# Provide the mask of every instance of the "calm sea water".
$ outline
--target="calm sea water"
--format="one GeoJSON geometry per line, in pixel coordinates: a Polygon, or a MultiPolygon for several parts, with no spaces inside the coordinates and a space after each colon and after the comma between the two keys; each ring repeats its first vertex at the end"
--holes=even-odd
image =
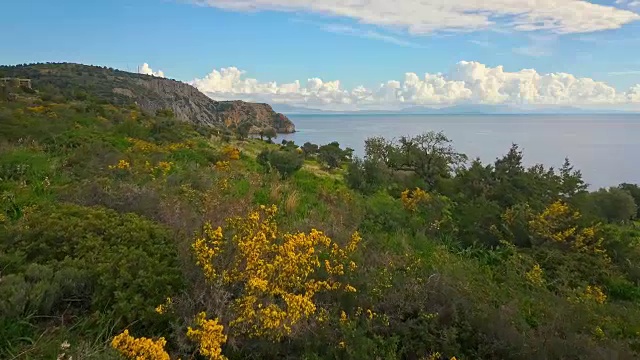
{"type": "Polygon", "coordinates": [[[583,174],[583,178],[594,188],[617,185],[622,182],[640,183],[640,115],[296,115],[290,115],[291,120],[296,124],[297,133],[279,136],[279,139],[293,140],[300,145],[307,141],[318,144],[325,144],[333,141],[355,149],[357,155],[362,156],[364,151],[364,141],[373,135],[391,138],[407,135],[411,136],[430,131],[442,131],[452,140],[456,149],[472,158],[478,157],[485,163],[493,161],[507,152],[513,142],[523,148],[525,165],[541,163],[547,166],[561,166],[566,156],[583,174]]]}

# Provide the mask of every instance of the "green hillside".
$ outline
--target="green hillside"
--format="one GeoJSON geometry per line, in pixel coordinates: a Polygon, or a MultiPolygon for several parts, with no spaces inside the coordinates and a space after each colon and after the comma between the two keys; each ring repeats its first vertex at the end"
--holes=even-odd
{"type": "Polygon", "coordinates": [[[517,146],[490,165],[466,160],[442,134],[430,133],[394,142],[379,138],[366,141],[366,159],[352,159],[351,152],[337,144],[274,144],[176,120],[171,111],[145,112],[134,105],[98,101],[90,88],[82,95],[35,84],[35,89],[2,88],[0,103],[0,359],[8,359],[186,359],[594,359],[632,359],[640,357],[640,227],[636,222],[640,189],[630,184],[589,193],[580,176],[568,163],[561,169],[525,168],[517,146]]]}

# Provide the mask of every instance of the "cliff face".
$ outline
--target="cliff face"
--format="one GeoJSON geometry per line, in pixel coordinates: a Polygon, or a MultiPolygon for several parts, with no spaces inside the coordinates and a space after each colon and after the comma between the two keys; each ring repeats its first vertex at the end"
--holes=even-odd
{"type": "Polygon", "coordinates": [[[295,131],[295,126],[285,115],[274,112],[270,105],[240,101],[215,101],[202,93],[192,86],[187,84],[167,79],[149,77],[136,80],[139,85],[148,89],[155,96],[150,96],[149,93],[141,94],[133,93],[133,97],[138,105],[143,109],[153,112],[165,108],[171,108],[179,119],[205,125],[223,124],[229,127],[234,127],[244,122],[250,122],[257,129],[272,127],[279,133],[291,133],[295,131]]]}
{"type": "Polygon", "coordinates": [[[192,86],[178,81],[100,67],[75,64],[37,64],[24,66],[0,67],[3,72],[12,76],[32,79],[34,88],[44,87],[57,88],[64,94],[74,96],[80,91],[98,99],[121,104],[135,103],[144,111],[152,113],[162,109],[171,109],[179,120],[192,122],[199,125],[212,126],[224,125],[231,127],[248,121],[256,129],[274,127],[278,133],[290,133],[295,131],[295,125],[284,115],[277,113],[267,104],[248,103],[243,101],[215,101],[202,93],[192,86]]]}

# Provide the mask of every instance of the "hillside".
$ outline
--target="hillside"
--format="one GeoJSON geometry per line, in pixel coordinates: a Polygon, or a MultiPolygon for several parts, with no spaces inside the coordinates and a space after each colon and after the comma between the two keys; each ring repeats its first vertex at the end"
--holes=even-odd
{"type": "Polygon", "coordinates": [[[212,126],[223,124],[228,127],[236,127],[243,123],[251,123],[254,133],[260,129],[274,127],[278,133],[290,133],[295,131],[295,125],[285,116],[276,112],[267,104],[259,104],[240,101],[214,101],[190,85],[174,80],[133,73],[107,68],[77,64],[63,63],[59,64],[39,64],[20,66],[0,66],[0,77],[11,77],[32,79],[33,89],[39,89],[50,94],[59,94],[65,97],[79,99],[91,98],[98,101],[124,106],[135,104],[144,111],[154,114],[160,110],[171,109],[178,120],[191,122],[197,125],[212,126]]]}
{"type": "MultiPolygon", "coordinates": [[[[523,166],[522,153],[515,145],[492,163],[469,162],[442,133],[428,133],[396,140],[368,138],[365,159],[357,159],[339,144],[277,144],[176,119],[173,111],[141,112],[137,106],[101,102],[77,92],[0,88],[0,359],[119,360],[362,359],[407,360],[640,359],[640,225],[637,221],[640,187],[629,183],[589,193],[579,173],[567,162],[561,169],[523,166]]],[[[108,92],[115,84],[101,85],[108,92]]]]}

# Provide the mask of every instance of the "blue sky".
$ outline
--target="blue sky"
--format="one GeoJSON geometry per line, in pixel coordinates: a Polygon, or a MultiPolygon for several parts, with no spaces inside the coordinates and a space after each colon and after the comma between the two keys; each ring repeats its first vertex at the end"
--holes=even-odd
{"type": "Polygon", "coordinates": [[[629,107],[640,100],[640,69],[640,1],[627,0],[589,2],[578,0],[552,1],[498,0],[489,5],[480,0],[459,0],[456,7],[441,14],[434,11],[451,2],[436,0],[426,6],[417,0],[399,0],[394,6],[390,0],[358,0],[140,0],[78,1],[24,0],[3,2],[2,13],[20,16],[4,16],[0,26],[0,37],[4,51],[0,51],[0,63],[9,64],[50,61],[64,61],[103,65],[134,71],[143,63],[169,77],[193,83],[214,98],[241,98],[315,107],[401,107],[405,105],[446,105],[459,102],[599,105],[629,107]],[[548,73],[566,73],[604,83],[607,87],[569,78],[545,77],[548,73]],[[518,73],[522,69],[535,69],[537,77],[518,73]],[[406,73],[417,73],[418,82],[407,81],[406,73]],[[425,74],[443,73],[439,78],[425,78],[425,74]],[[493,70],[498,66],[504,66],[497,74],[493,70]],[[225,67],[239,70],[224,72],[225,67]]]}

